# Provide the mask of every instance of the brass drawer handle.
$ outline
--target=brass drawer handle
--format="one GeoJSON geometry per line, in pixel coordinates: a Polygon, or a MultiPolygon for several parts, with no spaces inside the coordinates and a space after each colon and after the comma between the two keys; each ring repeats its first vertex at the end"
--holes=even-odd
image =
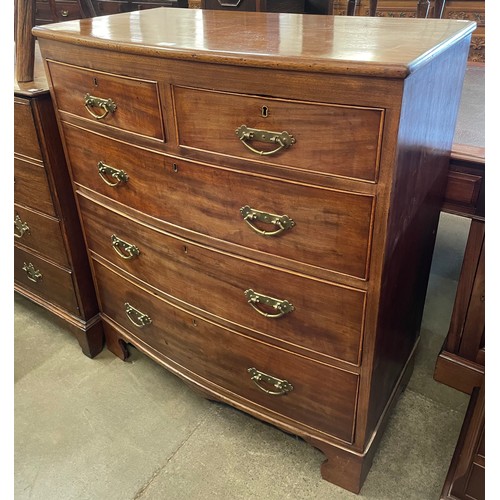
{"type": "Polygon", "coordinates": [[[28,279],[36,283],[42,279],[42,275],[39,270],[35,269],[34,265],[31,263],[27,264],[25,261],[22,269],[26,272],[28,279]]]}
{"type": "Polygon", "coordinates": [[[115,187],[123,183],[125,183],[130,179],[125,171],[117,169],[105,164],[100,160],[97,165],[99,174],[102,179],[108,186],[115,187]],[[110,182],[107,177],[110,177],[114,179],[114,182],[110,182]]]}
{"type": "Polygon", "coordinates": [[[22,238],[25,233],[29,233],[30,231],[29,225],[25,222],[22,221],[19,215],[16,215],[14,222],[14,237],[18,238],[22,238]]]}
{"type": "Polygon", "coordinates": [[[123,240],[119,238],[114,234],[111,237],[111,242],[114,250],[122,259],[129,260],[139,255],[140,251],[138,247],[123,240]]]}
{"type": "Polygon", "coordinates": [[[251,379],[259,389],[266,393],[270,395],[284,395],[293,390],[293,386],[286,380],[282,380],[264,373],[253,367],[247,370],[250,375],[251,375],[251,379]],[[269,390],[259,384],[262,382],[264,382],[273,386],[277,390],[269,390]]]}
{"type": "Polygon", "coordinates": [[[116,111],[117,105],[110,98],[106,99],[93,96],[87,93],[84,97],[84,101],[85,107],[90,114],[96,119],[100,120],[105,118],[108,114],[116,111]],[[96,108],[101,109],[104,111],[102,114],[95,113],[92,108],[96,108]]]}
{"type": "Polygon", "coordinates": [[[256,210],[247,205],[240,208],[240,212],[245,222],[256,232],[264,236],[274,236],[279,234],[285,230],[290,229],[295,225],[295,221],[286,215],[276,215],[256,210]],[[253,221],[259,221],[264,223],[271,224],[278,227],[275,231],[269,231],[261,230],[252,224],[253,221]]]}
{"type": "Polygon", "coordinates": [[[60,12],[62,17],[68,17],[69,13],[69,11],[67,10],[61,10],[61,12],[60,12]]]}
{"type": "Polygon", "coordinates": [[[262,156],[268,156],[276,153],[293,145],[296,141],[294,137],[286,131],[280,132],[274,132],[250,128],[245,125],[242,125],[236,129],[236,134],[242,143],[252,152],[262,156]],[[273,150],[268,151],[258,150],[251,146],[247,141],[257,141],[279,145],[273,150]]]}
{"type": "Polygon", "coordinates": [[[152,322],[151,318],[148,315],[141,312],[137,309],[131,306],[128,302],[124,304],[125,311],[129,320],[136,326],[140,328],[151,324],[152,322]]]}
{"type": "Polygon", "coordinates": [[[260,314],[268,318],[279,318],[295,310],[294,307],[288,300],[283,300],[274,298],[258,293],[251,289],[247,289],[244,294],[250,306],[260,314]],[[276,313],[268,313],[259,309],[258,304],[262,304],[270,307],[276,311],[276,313]]]}

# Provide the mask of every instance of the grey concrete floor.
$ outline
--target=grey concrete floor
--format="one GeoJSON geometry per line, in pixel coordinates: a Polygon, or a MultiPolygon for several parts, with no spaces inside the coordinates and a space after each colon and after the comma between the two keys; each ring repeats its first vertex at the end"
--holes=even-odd
{"type": "Polygon", "coordinates": [[[468,403],[468,396],[435,382],[432,377],[435,360],[447,331],[469,223],[466,219],[442,213],[431,274],[422,328],[422,340],[413,376],[393,412],[372,467],[360,495],[356,496],[321,479],[319,470],[324,455],[303,441],[227,406],[205,400],[177,378],[134,349],[130,362],[123,362],[105,350],[93,360],[82,355],[75,339],[44,310],[16,294],[15,301],[15,498],[46,500],[126,500],[299,499],[323,499],[438,500],[468,403]]]}

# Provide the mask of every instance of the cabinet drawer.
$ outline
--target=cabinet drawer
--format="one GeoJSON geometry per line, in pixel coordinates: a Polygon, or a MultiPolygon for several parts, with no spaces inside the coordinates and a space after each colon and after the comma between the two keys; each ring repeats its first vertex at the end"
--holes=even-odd
{"type": "MultiPolygon", "coordinates": [[[[376,180],[383,116],[383,110],[258,97],[179,87],[174,87],[174,96],[179,144],[185,147],[225,155],[229,158],[238,157],[290,168],[371,181],[376,180]],[[241,140],[236,132],[243,125],[253,129],[279,133],[288,132],[296,142],[280,150],[281,144],[248,139],[241,140]],[[266,152],[263,157],[258,151],[266,152]],[[269,155],[274,149],[278,152],[269,155]]],[[[278,136],[278,140],[284,141],[283,136],[278,136]]]]}
{"type": "Polygon", "coordinates": [[[107,0],[105,1],[97,1],[96,4],[97,5],[96,9],[98,14],[108,15],[117,13],[126,12],[129,10],[128,5],[128,1],[117,1],[107,0]]]}
{"type": "Polygon", "coordinates": [[[14,247],[14,279],[17,283],[30,290],[39,296],[52,303],[63,308],[73,314],[78,315],[79,312],[73,284],[71,272],[26,251],[18,247],[14,247]]]}
{"type": "Polygon", "coordinates": [[[14,101],[14,151],[19,154],[38,160],[43,160],[42,154],[40,149],[39,142],[30,101],[25,99],[15,98],[14,101]]]}
{"type": "Polygon", "coordinates": [[[131,207],[178,226],[225,241],[294,261],[364,279],[366,278],[374,200],[373,196],[357,194],[305,185],[183,161],[173,160],[166,156],[143,150],[65,125],[65,133],[74,180],[78,183],[131,207]],[[128,180],[115,187],[108,186],[99,176],[98,165],[100,161],[127,174],[128,180]],[[258,220],[252,221],[246,207],[280,217],[279,224],[264,223],[258,220]],[[281,233],[272,236],[260,235],[254,229],[281,233]],[[292,219],[294,225],[286,223],[285,216],[292,219]]]}
{"type": "MultiPolygon", "coordinates": [[[[103,313],[165,357],[212,383],[274,412],[347,442],[352,443],[358,385],[358,375],[314,362],[306,358],[252,339],[187,313],[148,293],[94,261],[94,266],[102,309],[103,313]],[[248,371],[252,367],[265,373],[288,381],[294,388],[285,395],[275,396],[265,393],[254,384],[248,371]],[[126,304],[134,308],[127,315],[126,304]],[[141,313],[145,314],[151,321],[150,325],[141,313]],[[131,320],[137,324],[146,323],[143,327],[134,325],[131,320]]],[[[262,382],[264,389],[276,390],[273,386],[262,382]]]]}
{"type": "Polygon", "coordinates": [[[39,165],[18,158],[14,158],[14,199],[17,204],[25,205],[50,215],[54,216],[56,215],[46,174],[45,169],[39,165]]]}
{"type": "Polygon", "coordinates": [[[198,245],[137,223],[81,196],[79,200],[88,246],[94,252],[142,280],[174,297],[233,323],[258,332],[288,346],[291,350],[301,349],[311,353],[320,354],[358,364],[364,316],[365,292],[353,289],[329,284],[264,266],[198,245]],[[248,291],[252,290],[258,294],[278,299],[277,308],[263,304],[266,300],[248,291]],[[136,251],[126,251],[127,244],[134,245],[136,251]],[[259,303],[253,302],[255,310],[248,301],[259,297],[259,303]],[[111,240],[114,234],[117,246],[115,251],[111,240]],[[293,310],[289,310],[288,303],[293,306],[293,310]],[[271,314],[267,318],[260,313],[271,314]]]}
{"type": "Polygon", "coordinates": [[[83,16],[82,15],[78,3],[74,2],[56,2],[56,7],[57,21],[63,21],[79,19],[83,16]]]}
{"type": "Polygon", "coordinates": [[[25,208],[15,204],[14,211],[14,241],[26,246],[35,251],[47,257],[53,261],[63,266],[69,265],[61,230],[59,220],[25,208]]]}
{"type": "Polygon", "coordinates": [[[157,82],[116,75],[51,61],[47,61],[54,88],[56,105],[60,111],[91,120],[106,128],[108,134],[113,128],[120,129],[144,136],[164,141],[164,133],[158,88],[157,82]],[[91,102],[86,101],[87,96],[91,102]]]}

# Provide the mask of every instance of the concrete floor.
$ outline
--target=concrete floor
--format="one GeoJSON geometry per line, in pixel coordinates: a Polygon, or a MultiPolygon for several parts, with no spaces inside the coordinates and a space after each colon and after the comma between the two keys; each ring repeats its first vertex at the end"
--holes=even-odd
{"type": "Polygon", "coordinates": [[[322,453],[298,439],[227,406],[205,400],[177,378],[134,349],[130,362],[123,362],[105,350],[92,361],[82,354],[76,341],[48,312],[15,294],[15,500],[135,500],[290,499],[334,499],[425,500],[438,499],[462,423],[469,397],[435,382],[432,377],[435,360],[447,331],[469,223],[466,219],[442,213],[422,328],[422,340],[414,373],[394,411],[363,489],[358,497],[321,479],[319,470],[323,457],[322,453]]]}

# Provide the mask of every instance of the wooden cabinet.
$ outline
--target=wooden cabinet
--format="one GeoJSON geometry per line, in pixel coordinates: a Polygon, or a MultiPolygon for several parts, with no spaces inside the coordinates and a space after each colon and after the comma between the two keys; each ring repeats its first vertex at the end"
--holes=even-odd
{"type": "Polygon", "coordinates": [[[441,496],[441,500],[463,499],[484,500],[485,496],[485,392],[484,379],[480,381],[481,385],[474,388],[457,444],[443,488],[441,496]]]}
{"type": "Polygon", "coordinates": [[[92,358],[102,350],[104,339],[95,292],[80,224],[51,99],[39,59],[36,66],[37,77],[34,82],[14,85],[14,93],[14,280],[15,290],[42,306],[64,320],[76,337],[84,353],[92,358]]]}
{"type": "Polygon", "coordinates": [[[323,16],[256,16],[251,13],[160,9],[109,17],[107,32],[94,36],[96,19],[50,28],[35,28],[45,60],[95,279],[108,348],[125,360],[129,342],[210,398],[223,401],[307,440],[326,454],[322,477],[354,492],[361,488],[391,409],[409,377],[417,343],[440,207],[447,179],[448,162],[473,23],[429,20],[426,33],[408,21],[386,20],[323,16]],[[246,37],[232,29],[234,25],[245,26],[246,37]],[[359,43],[366,47],[367,60],[359,56],[359,43]]]}
{"type": "Polygon", "coordinates": [[[85,0],[36,0],[35,5],[35,24],[39,25],[64,21],[79,19],[91,16],[92,14],[85,0]]]}
{"type": "Polygon", "coordinates": [[[91,0],[97,15],[106,15],[139,10],[162,7],[167,7],[188,8],[188,0],[91,0]]]}
{"type": "Polygon", "coordinates": [[[281,12],[286,13],[303,13],[305,6],[305,0],[201,0],[201,8],[207,9],[239,11],[281,12]]]}

